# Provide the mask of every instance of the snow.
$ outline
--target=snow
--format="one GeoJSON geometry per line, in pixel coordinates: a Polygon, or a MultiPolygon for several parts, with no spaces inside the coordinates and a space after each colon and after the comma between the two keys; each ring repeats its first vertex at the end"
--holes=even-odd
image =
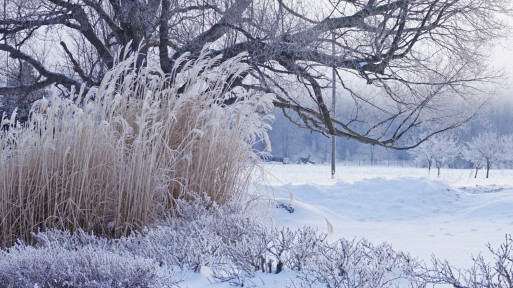
{"type": "MultiPolygon", "coordinates": [[[[473,264],[472,257],[482,253],[486,260],[492,261],[485,244],[497,247],[505,241],[505,234],[513,232],[513,170],[492,170],[489,179],[482,178],[484,173],[475,178],[473,169],[442,169],[440,178],[434,169],[429,174],[427,168],[395,167],[338,166],[335,179],[331,179],[331,167],[321,165],[286,165],[276,164],[264,164],[265,173],[256,176],[250,192],[274,201],[272,206],[267,200],[261,207],[270,212],[266,219],[281,227],[300,228],[307,225],[317,228],[319,232],[328,234],[328,240],[334,242],[340,238],[360,240],[364,237],[376,246],[384,242],[391,244],[394,250],[406,252],[421,261],[429,263],[433,254],[439,259],[446,259],[454,267],[466,269],[473,264]]],[[[224,288],[232,287],[230,283],[216,280],[211,267],[203,266],[198,273],[189,269],[168,271],[182,281],[177,287],[197,288],[201,287],[224,288]]],[[[249,287],[296,287],[290,282],[298,276],[295,271],[287,269],[278,274],[257,272],[253,278],[245,280],[249,287]]],[[[178,234],[153,234],[151,239],[140,242],[126,242],[127,247],[135,249],[141,245],[148,245],[146,253],[167,253],[164,246],[152,246],[154,241],[172,238],[178,234]]],[[[76,251],[62,251],[54,247],[63,257],[57,258],[66,263],[67,255],[73,260],[70,265],[80,264],[81,253],[97,253],[94,247],[87,245],[76,251]]],[[[105,256],[109,259],[115,256],[128,263],[135,263],[141,267],[151,265],[142,258],[130,258],[128,254],[105,256]]],[[[34,251],[39,253],[38,263],[50,261],[46,250],[31,249],[25,256],[33,258],[34,251]]],[[[189,208],[191,215],[197,215],[199,210],[194,205],[189,208]]],[[[211,225],[209,218],[201,218],[201,225],[211,225]]],[[[104,272],[118,274],[113,264],[112,269],[104,272]]],[[[227,220],[231,225],[235,218],[222,218],[227,220]]],[[[433,287],[441,288],[449,286],[438,285],[433,287]]]]}
{"type": "MultiPolygon", "coordinates": [[[[211,271],[207,268],[203,268],[199,273],[193,273],[187,276],[186,280],[178,285],[181,287],[190,288],[200,288],[204,287],[217,288],[230,288],[235,287],[226,282],[217,282],[213,280],[210,280],[211,276],[211,271]]],[[[290,271],[285,270],[278,274],[262,273],[258,273],[254,279],[252,279],[252,284],[254,284],[249,286],[264,288],[283,287],[287,286],[287,285],[294,276],[290,271]]]]}
{"type": "Polygon", "coordinates": [[[289,193],[293,193],[295,210],[292,214],[283,209],[279,209],[274,216],[274,221],[279,225],[297,227],[307,224],[318,227],[321,232],[330,232],[327,222],[333,227],[330,239],[344,238],[348,239],[364,237],[375,243],[388,242],[397,250],[405,251],[422,260],[429,261],[432,254],[439,258],[446,259],[455,267],[468,268],[471,264],[471,256],[485,251],[487,242],[496,247],[505,240],[505,234],[513,232],[513,170],[493,170],[489,179],[480,178],[474,179],[472,170],[457,169],[442,169],[440,178],[436,178],[436,170],[430,173],[424,168],[360,167],[338,167],[335,179],[330,179],[330,167],[326,166],[271,164],[265,168],[274,176],[268,177],[268,182],[278,203],[290,203],[289,193]]]}
{"type": "MultiPolygon", "coordinates": [[[[286,165],[276,164],[265,164],[266,173],[254,187],[254,193],[269,192],[278,204],[271,216],[275,224],[294,228],[309,225],[317,228],[321,232],[330,234],[329,239],[334,240],[341,238],[356,239],[366,238],[375,244],[386,242],[392,244],[394,249],[407,252],[422,261],[429,262],[432,256],[448,260],[451,265],[460,268],[469,268],[472,263],[472,255],[476,256],[481,253],[487,260],[487,242],[496,248],[505,240],[505,234],[513,232],[513,170],[492,170],[490,179],[483,178],[484,172],[475,179],[473,169],[442,169],[440,177],[436,177],[436,169],[428,173],[427,168],[391,167],[338,166],[335,179],[330,179],[330,167],[319,165],[286,165]],[[291,205],[295,208],[292,213],[283,208],[291,205]]],[[[260,273],[253,281],[254,287],[286,287],[294,276],[289,270],[278,274],[260,273]]],[[[180,287],[231,287],[228,283],[211,282],[208,269],[202,269],[201,273],[191,274],[180,287]]]]}

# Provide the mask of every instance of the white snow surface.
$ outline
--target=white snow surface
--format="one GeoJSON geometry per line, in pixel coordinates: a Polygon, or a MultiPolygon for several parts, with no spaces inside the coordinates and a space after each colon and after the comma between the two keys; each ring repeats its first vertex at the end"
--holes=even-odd
{"type": "MultiPolygon", "coordinates": [[[[309,225],[315,227],[322,233],[329,233],[329,239],[334,241],[340,238],[353,239],[365,238],[377,245],[386,241],[396,250],[407,252],[421,261],[429,262],[432,254],[458,268],[469,268],[472,263],[471,257],[482,253],[485,259],[492,260],[486,248],[487,243],[497,248],[504,240],[506,234],[513,232],[513,170],[492,170],[489,179],[485,179],[483,171],[474,179],[474,170],[454,169],[442,169],[440,178],[434,169],[429,174],[427,168],[391,167],[338,166],[335,179],[330,179],[331,167],[321,165],[298,165],[264,164],[265,175],[259,175],[251,193],[270,195],[276,205],[272,205],[269,221],[273,221],[276,225],[294,228],[309,225]],[[292,204],[295,209],[292,213],[280,207],[279,203],[285,206],[292,204]]],[[[232,287],[229,283],[212,281],[210,268],[202,268],[200,273],[190,272],[178,286],[193,288],[207,287],[220,288],[232,287]]],[[[255,287],[287,287],[294,276],[293,272],[285,270],[279,274],[258,273],[252,281],[255,287]]]]}
{"type": "MultiPolygon", "coordinates": [[[[268,193],[277,204],[294,205],[293,214],[282,208],[272,210],[270,220],[277,225],[294,228],[309,225],[318,228],[319,232],[330,233],[329,239],[334,240],[341,238],[352,239],[366,238],[375,244],[389,242],[395,250],[407,252],[422,261],[429,262],[432,256],[448,260],[451,265],[460,268],[469,268],[472,263],[472,257],[482,253],[485,259],[492,260],[486,248],[487,242],[496,248],[504,241],[505,235],[513,233],[513,170],[491,170],[489,179],[485,179],[483,170],[475,179],[473,170],[455,169],[442,169],[440,177],[436,176],[436,168],[429,173],[427,168],[391,167],[338,166],[335,180],[330,177],[331,167],[322,165],[299,165],[265,164],[266,173],[254,186],[253,193],[268,193]]],[[[279,274],[260,273],[253,282],[257,287],[285,287],[294,276],[286,270],[279,274]]],[[[180,287],[230,287],[229,283],[210,282],[208,269],[203,269],[201,273],[190,275],[180,287]]]]}
{"type": "Polygon", "coordinates": [[[277,209],[273,217],[276,224],[282,226],[299,227],[305,225],[317,226],[320,232],[331,233],[330,238],[334,240],[340,238],[353,239],[366,238],[376,244],[387,242],[396,250],[407,252],[423,261],[430,261],[431,255],[448,260],[454,267],[469,268],[472,262],[471,256],[481,254],[487,258],[487,242],[496,248],[505,240],[505,234],[513,234],[513,170],[491,170],[489,179],[485,179],[482,170],[476,179],[472,170],[452,169],[442,169],[440,177],[436,176],[436,169],[428,173],[427,168],[368,167],[338,166],[335,180],[330,177],[330,166],[268,164],[265,169],[271,174],[266,178],[277,203],[289,204],[293,195],[294,212],[290,213],[283,209],[277,209]],[[331,232],[328,222],[333,226],[331,232]]]}

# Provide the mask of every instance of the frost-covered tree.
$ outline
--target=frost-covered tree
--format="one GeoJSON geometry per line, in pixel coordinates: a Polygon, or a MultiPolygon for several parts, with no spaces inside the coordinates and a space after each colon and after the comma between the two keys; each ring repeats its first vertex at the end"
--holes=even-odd
{"type": "MultiPolygon", "coordinates": [[[[85,85],[87,89],[97,85],[119,56],[120,47],[129,46],[140,54],[136,65],[142,66],[150,62],[158,64],[164,74],[175,75],[187,66],[174,66],[187,53],[196,58],[207,43],[212,43],[210,56],[223,55],[219,63],[245,52],[245,61],[253,68],[242,75],[231,77],[229,84],[243,88],[277,93],[276,107],[283,109],[289,119],[299,125],[327,134],[347,137],[364,143],[401,149],[411,144],[401,140],[426,130],[426,137],[459,126],[470,119],[486,100],[482,95],[500,74],[487,67],[487,53],[499,38],[509,31],[503,21],[512,8],[509,0],[342,0],[338,1],[282,0],[52,0],[9,0],[0,9],[0,59],[14,58],[25,61],[37,71],[37,81],[27,86],[1,85],[0,94],[34,90],[54,84],[68,88],[85,85]],[[332,67],[336,69],[337,85],[342,90],[344,108],[336,119],[332,117],[326,103],[330,100],[327,91],[331,85],[327,75],[332,67]]],[[[180,80],[170,76],[171,84],[180,80]]]]}
{"type": "Polygon", "coordinates": [[[476,170],[475,177],[477,177],[477,173],[480,168],[485,167],[486,169],[486,178],[489,178],[489,171],[492,166],[497,164],[502,161],[511,158],[511,151],[508,151],[507,147],[511,147],[512,136],[510,135],[500,136],[493,132],[486,132],[476,137],[473,138],[470,142],[466,143],[463,155],[464,159],[473,163],[476,170]]]}
{"type": "Polygon", "coordinates": [[[474,177],[475,178],[477,178],[478,172],[481,169],[485,166],[485,162],[482,158],[478,157],[478,153],[472,149],[469,149],[469,147],[468,143],[466,143],[462,150],[462,151],[461,155],[463,159],[468,161],[471,162],[475,170],[474,177]]]}
{"type": "Polygon", "coordinates": [[[457,141],[452,135],[436,135],[430,138],[424,142],[414,149],[410,150],[410,154],[418,161],[426,161],[428,165],[428,169],[430,170],[433,164],[437,169],[437,175],[440,176],[440,169],[445,166],[453,162],[460,154],[460,147],[457,141]]]}
{"type": "Polygon", "coordinates": [[[430,145],[430,140],[428,140],[415,147],[414,149],[408,150],[408,152],[415,161],[416,162],[422,164],[422,163],[426,163],[428,168],[429,173],[430,172],[433,164],[433,160],[435,151],[434,150],[432,145],[430,145]]]}
{"type": "Polygon", "coordinates": [[[453,162],[460,154],[461,149],[456,139],[451,136],[438,135],[430,139],[431,144],[435,152],[433,158],[434,164],[437,169],[437,175],[440,176],[440,169],[445,166],[453,162]]]}
{"type": "Polygon", "coordinates": [[[508,162],[509,162],[513,161],[513,134],[508,134],[502,136],[504,146],[504,150],[503,161],[508,162]]]}

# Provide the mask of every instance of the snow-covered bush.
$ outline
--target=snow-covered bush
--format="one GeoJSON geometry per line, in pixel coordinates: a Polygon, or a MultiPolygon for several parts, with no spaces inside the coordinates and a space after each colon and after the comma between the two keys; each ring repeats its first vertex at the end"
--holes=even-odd
{"type": "MultiPolygon", "coordinates": [[[[303,267],[314,258],[318,255],[326,242],[327,236],[326,234],[319,233],[318,231],[308,226],[304,226],[293,233],[293,245],[290,245],[286,255],[287,257],[285,262],[290,269],[299,271],[303,270],[303,267]]],[[[285,233],[289,234],[291,232],[287,229],[284,229],[285,233]]]]}
{"type": "Polygon", "coordinates": [[[252,145],[266,137],[273,97],[229,88],[230,81],[249,69],[240,56],[221,63],[218,58],[209,58],[205,49],[198,59],[190,60],[185,56],[176,60],[182,72],[164,75],[158,66],[148,64],[141,68],[136,68],[137,55],[126,56],[105,77],[99,86],[86,93],[81,91],[64,100],[56,95],[49,99],[42,99],[34,104],[29,121],[21,128],[14,116],[2,119],[1,127],[7,127],[0,137],[0,246],[10,246],[17,238],[29,240],[31,232],[54,228],[75,231],[80,228],[100,234],[118,237],[148,225],[172,213],[178,199],[188,199],[191,193],[205,193],[219,204],[244,196],[257,155],[252,145]],[[224,104],[225,99],[238,99],[229,105],[224,104]]]}
{"type": "MultiPolygon", "coordinates": [[[[139,232],[134,233],[117,241],[117,249],[127,250],[137,255],[154,259],[162,265],[173,266],[177,266],[181,269],[190,270],[197,272],[204,266],[210,266],[219,258],[221,246],[223,245],[221,237],[215,232],[216,222],[226,215],[225,208],[217,205],[209,201],[208,196],[205,199],[197,198],[189,202],[179,200],[177,217],[170,218],[156,227],[151,229],[145,229],[139,232]],[[207,202],[210,208],[207,210],[207,202]]],[[[228,206],[237,205],[231,202],[228,206]]]]}
{"type": "MultiPolygon", "coordinates": [[[[213,278],[220,281],[227,282],[233,285],[240,286],[247,286],[253,284],[252,280],[257,272],[261,272],[272,271],[273,267],[271,256],[268,251],[269,247],[274,239],[273,229],[261,222],[259,223],[247,219],[244,221],[239,221],[236,225],[235,229],[231,229],[231,234],[225,231],[220,234],[224,241],[221,252],[222,256],[222,261],[216,263],[212,266],[213,278]]],[[[223,224],[222,228],[230,228],[223,224]]]]}
{"type": "Polygon", "coordinates": [[[161,269],[156,261],[149,258],[144,258],[122,251],[109,251],[97,246],[97,241],[87,245],[65,248],[57,243],[44,247],[36,247],[19,244],[12,247],[6,252],[0,250],[0,287],[109,287],[172,287],[176,282],[170,272],[161,269]]]}
{"type": "Polygon", "coordinates": [[[402,283],[409,283],[408,287],[413,287],[416,282],[412,275],[412,271],[416,271],[419,267],[417,261],[406,254],[394,251],[389,244],[382,244],[378,246],[373,245],[364,239],[359,241],[349,241],[342,239],[332,244],[323,243],[318,252],[313,255],[304,265],[292,283],[290,287],[343,287],[347,288],[358,287],[371,287],[375,288],[386,287],[398,287],[402,283]]]}
{"type": "MultiPolygon", "coordinates": [[[[114,240],[79,231],[72,233],[55,229],[33,234],[35,245],[18,244],[0,252],[0,287],[33,287],[37,284],[41,287],[107,287],[168,287],[175,286],[187,276],[187,271],[198,272],[204,267],[211,267],[217,271],[230,268],[237,272],[233,275],[242,275],[241,281],[247,281],[254,276],[255,268],[245,253],[255,247],[255,234],[270,238],[272,234],[266,233],[270,227],[269,222],[247,211],[240,202],[233,201],[221,206],[212,201],[208,196],[200,197],[196,196],[190,201],[177,200],[177,216],[161,221],[157,227],[134,231],[130,236],[114,240]],[[239,272],[240,267],[251,267],[246,275],[239,272]],[[176,276],[176,270],[181,270],[180,277],[176,276]],[[233,264],[227,266],[226,261],[233,264]],[[235,251],[239,254],[229,254],[235,251]]],[[[261,258],[260,250],[251,254],[261,258]]]]}
{"type": "Polygon", "coordinates": [[[35,244],[31,246],[19,243],[8,249],[0,251],[0,287],[186,287],[186,283],[181,283],[192,273],[201,272],[208,275],[212,281],[228,282],[232,285],[248,287],[254,286],[263,273],[280,273],[287,271],[289,287],[363,287],[367,288],[402,287],[436,287],[441,283],[453,287],[509,287],[509,279],[513,279],[513,241],[510,235],[497,250],[489,246],[495,261],[487,263],[482,256],[475,257],[473,266],[466,270],[458,270],[445,261],[434,258],[430,265],[418,261],[407,254],[396,251],[388,244],[373,245],[364,239],[348,241],[343,239],[331,241],[324,235],[309,227],[295,229],[274,227],[267,219],[253,215],[239,202],[231,202],[220,207],[205,197],[196,197],[191,202],[179,201],[179,215],[162,222],[158,226],[140,231],[119,239],[110,239],[86,233],[80,230],[72,234],[61,230],[51,230],[34,234],[35,244]]]}
{"type": "Polygon", "coordinates": [[[488,244],[487,246],[492,258],[492,262],[486,261],[482,255],[473,258],[473,265],[467,269],[459,269],[452,266],[447,262],[433,257],[432,262],[432,267],[424,269],[424,273],[418,276],[428,283],[434,283],[447,284],[453,287],[477,288],[490,287],[504,288],[509,287],[513,287],[513,240],[511,235],[506,235],[505,240],[497,249],[488,244]]]}

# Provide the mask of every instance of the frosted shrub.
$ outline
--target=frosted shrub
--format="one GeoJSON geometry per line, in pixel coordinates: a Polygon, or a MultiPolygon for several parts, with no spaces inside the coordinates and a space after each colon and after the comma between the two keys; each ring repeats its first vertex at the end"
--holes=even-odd
{"type": "Polygon", "coordinates": [[[245,229],[230,229],[239,233],[227,233],[220,234],[226,243],[222,248],[221,254],[223,258],[212,266],[213,278],[237,286],[253,286],[252,278],[254,278],[257,272],[261,272],[272,271],[272,259],[268,249],[273,239],[272,229],[264,225],[249,221],[239,221],[239,224],[254,224],[251,226],[237,226],[245,229]]]}
{"type": "Polygon", "coordinates": [[[337,287],[341,288],[364,287],[382,288],[387,287],[402,287],[401,283],[407,287],[423,287],[422,285],[416,286],[416,280],[412,275],[420,266],[409,255],[394,251],[388,244],[382,244],[378,246],[374,246],[366,240],[354,241],[349,241],[342,239],[333,244],[320,243],[321,247],[318,248],[316,253],[306,261],[296,277],[292,283],[291,287],[337,287]]]}
{"type": "Polygon", "coordinates": [[[432,267],[426,268],[420,276],[426,283],[434,283],[447,284],[453,287],[477,288],[488,287],[506,288],[513,287],[513,240],[510,235],[506,235],[505,241],[497,248],[492,248],[489,243],[487,247],[492,256],[493,262],[486,261],[482,255],[473,258],[473,265],[467,269],[459,269],[452,266],[446,261],[443,261],[433,257],[432,262],[432,267]]]}
{"type": "Polygon", "coordinates": [[[175,265],[185,270],[190,269],[197,272],[204,266],[210,266],[219,257],[220,251],[220,246],[223,245],[221,237],[215,233],[217,223],[224,214],[224,209],[209,201],[208,196],[206,199],[196,198],[192,202],[179,201],[178,206],[178,217],[169,218],[158,226],[152,229],[148,229],[133,234],[120,240],[118,249],[127,250],[134,254],[154,259],[161,264],[171,266],[175,265]],[[211,209],[205,208],[208,202],[211,209]]]}
{"type": "MultiPolygon", "coordinates": [[[[230,239],[231,244],[223,246],[222,258],[223,262],[217,263],[212,268],[214,278],[220,281],[228,282],[233,285],[244,287],[254,285],[253,280],[258,272],[268,273],[281,273],[284,269],[295,270],[299,267],[310,257],[314,256],[318,251],[316,245],[328,245],[325,241],[326,236],[318,233],[313,229],[309,227],[305,227],[295,230],[284,228],[271,227],[261,222],[251,221],[239,221],[240,224],[245,224],[243,229],[239,229],[238,232],[224,237],[230,239]]],[[[229,229],[228,225],[223,226],[229,229]]],[[[232,227],[232,231],[236,230],[232,227]]]]}
{"type": "Polygon", "coordinates": [[[241,62],[242,55],[221,63],[215,58],[207,58],[205,49],[197,60],[189,60],[186,55],[175,62],[183,67],[178,74],[164,75],[159,67],[149,65],[136,69],[136,55],[127,56],[108,72],[99,86],[91,89],[88,93],[72,91],[68,100],[55,95],[50,99],[42,99],[33,105],[29,121],[21,128],[14,117],[3,118],[0,126],[8,128],[0,137],[0,246],[10,246],[17,238],[29,240],[32,232],[51,228],[94,231],[98,234],[120,237],[174,213],[177,199],[190,199],[190,193],[204,193],[219,204],[244,197],[255,160],[258,156],[252,146],[257,142],[265,139],[273,97],[269,95],[255,95],[240,89],[226,89],[230,82],[249,68],[241,62]],[[235,97],[239,99],[230,105],[224,105],[222,101],[235,97]]]}
{"type": "Polygon", "coordinates": [[[170,218],[162,222],[156,227],[135,233],[116,242],[117,249],[126,250],[137,255],[154,259],[162,265],[177,266],[183,269],[190,269],[196,272],[207,266],[212,267],[226,260],[222,258],[239,243],[245,236],[258,234],[252,231],[260,231],[265,225],[262,218],[245,211],[239,202],[230,202],[222,206],[210,201],[208,197],[196,197],[191,201],[178,201],[177,208],[178,217],[170,218]]]}
{"type": "Polygon", "coordinates": [[[172,287],[175,282],[173,278],[160,269],[154,260],[140,257],[121,252],[104,251],[97,246],[89,244],[82,247],[78,246],[70,250],[58,245],[54,245],[43,248],[21,245],[11,247],[8,253],[0,251],[0,287],[114,287],[172,287]]]}
{"type": "MultiPolygon", "coordinates": [[[[292,233],[289,229],[283,230],[281,232],[293,236],[288,238],[292,238],[293,243],[287,245],[286,241],[279,241],[280,247],[289,248],[286,249],[285,262],[290,269],[301,271],[304,265],[317,255],[324,246],[325,248],[327,235],[320,233],[312,228],[307,226],[304,227],[292,233]]],[[[285,239],[288,237],[281,237],[285,239]]]]}
{"type": "MultiPolygon", "coordinates": [[[[33,234],[34,245],[19,244],[0,252],[0,287],[6,283],[7,287],[33,287],[36,283],[41,287],[119,287],[166,287],[179,286],[180,282],[188,275],[187,271],[197,272],[203,267],[218,267],[228,258],[224,255],[234,243],[231,239],[241,239],[250,235],[254,228],[263,226],[262,218],[247,213],[240,202],[230,202],[225,205],[220,206],[211,201],[208,196],[202,197],[191,195],[192,201],[177,200],[177,216],[159,222],[157,227],[135,231],[130,236],[117,239],[110,239],[93,235],[80,230],[73,233],[54,229],[33,234]]],[[[232,265],[233,269],[239,267],[232,265]]]]}
{"type": "Polygon", "coordinates": [[[513,241],[509,235],[498,249],[488,246],[495,260],[489,264],[480,255],[474,259],[474,264],[470,269],[460,270],[453,267],[447,262],[434,258],[430,266],[412,258],[407,254],[396,251],[388,244],[373,245],[364,239],[357,241],[338,240],[331,242],[322,234],[309,227],[294,229],[273,227],[267,219],[253,216],[241,202],[230,202],[220,207],[206,197],[193,197],[191,201],[178,201],[177,216],[160,222],[158,226],[134,232],[130,236],[113,239],[97,236],[79,230],[72,234],[65,231],[51,230],[34,234],[35,244],[31,246],[19,243],[8,249],[0,251],[0,287],[94,287],[186,287],[186,283],[182,283],[189,274],[201,271],[210,275],[212,281],[227,282],[235,286],[253,287],[263,273],[281,273],[286,270],[291,277],[287,282],[288,287],[336,287],[341,288],[436,287],[440,284],[450,287],[511,287],[509,280],[513,278],[513,241]]]}

